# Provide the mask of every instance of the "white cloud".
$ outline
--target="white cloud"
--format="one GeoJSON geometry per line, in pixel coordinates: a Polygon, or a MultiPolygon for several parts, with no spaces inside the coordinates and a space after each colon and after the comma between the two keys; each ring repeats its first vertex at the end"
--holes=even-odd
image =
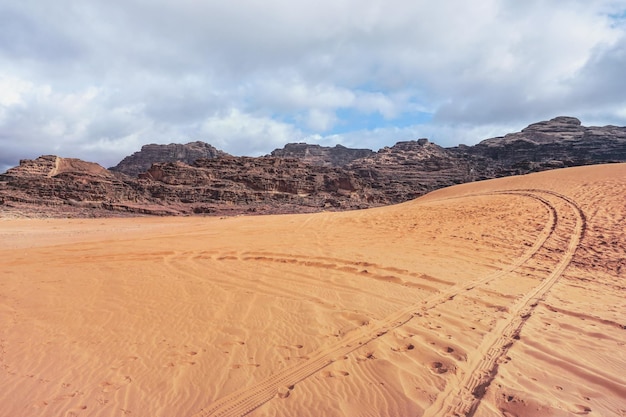
{"type": "Polygon", "coordinates": [[[28,82],[15,77],[8,77],[0,75],[0,106],[5,107],[24,104],[23,97],[28,91],[32,90],[32,84],[28,82]]]}
{"type": "Polygon", "coordinates": [[[328,111],[323,111],[313,108],[308,113],[306,123],[307,127],[311,130],[319,132],[325,132],[331,129],[337,122],[337,118],[334,112],[328,111]]]}
{"type": "Polygon", "coordinates": [[[230,153],[238,154],[245,153],[253,155],[259,155],[286,143],[302,140],[305,136],[292,126],[288,124],[279,122],[267,117],[261,117],[243,113],[236,109],[232,109],[224,114],[210,117],[202,123],[201,131],[205,136],[209,137],[214,145],[230,153]]]}
{"type": "Polygon", "coordinates": [[[50,152],[86,158],[110,165],[146,143],[203,140],[234,154],[261,154],[292,141],[310,140],[325,143],[345,139],[345,144],[378,148],[406,139],[427,136],[441,144],[474,143],[493,132],[499,134],[559,115],[570,115],[599,123],[625,124],[626,86],[622,75],[626,59],[626,5],[623,0],[570,0],[565,7],[557,1],[447,0],[442,2],[391,0],[355,0],[199,2],[192,0],[128,0],[124,2],[92,2],[25,0],[0,5],[0,164],[16,164],[18,159],[50,152]],[[359,118],[384,121],[384,125],[363,130],[372,123],[353,123],[359,118]],[[432,115],[431,122],[424,122],[424,112],[432,115]],[[396,120],[400,127],[389,128],[396,120]]]}
{"type": "Polygon", "coordinates": [[[251,98],[253,104],[259,108],[268,107],[286,113],[296,113],[310,109],[323,110],[331,110],[353,106],[355,100],[355,93],[349,89],[322,83],[311,84],[290,74],[264,75],[245,85],[245,94],[251,98]]]}

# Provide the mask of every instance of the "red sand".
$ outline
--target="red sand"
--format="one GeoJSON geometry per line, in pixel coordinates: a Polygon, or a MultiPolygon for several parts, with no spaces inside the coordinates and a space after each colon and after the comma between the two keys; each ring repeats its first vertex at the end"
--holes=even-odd
{"type": "Polygon", "coordinates": [[[626,416],[626,163],[560,170],[451,187],[398,206],[353,212],[234,218],[159,218],[72,220],[0,220],[0,416],[207,416],[211,415],[302,416],[442,416],[447,415],[504,416],[626,416]]]}

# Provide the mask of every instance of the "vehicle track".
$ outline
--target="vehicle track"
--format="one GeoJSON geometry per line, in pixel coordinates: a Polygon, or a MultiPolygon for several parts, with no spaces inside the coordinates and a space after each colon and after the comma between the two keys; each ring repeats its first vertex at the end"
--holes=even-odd
{"type": "MultiPolygon", "coordinates": [[[[562,257],[548,276],[537,286],[523,296],[511,309],[509,318],[499,322],[493,330],[486,335],[479,347],[467,357],[468,367],[458,383],[448,383],[445,390],[439,394],[435,402],[424,413],[423,417],[438,416],[470,417],[474,415],[489,386],[497,374],[498,362],[520,336],[522,328],[532,314],[539,302],[543,299],[558,280],[571,261],[584,235],[586,227],[586,219],[584,213],[574,201],[567,197],[554,192],[542,190],[519,190],[519,192],[542,193],[559,200],[556,205],[564,203],[576,218],[575,224],[569,235],[569,244],[562,257]]],[[[555,202],[550,203],[554,208],[555,202]]]]}
{"type": "MultiPolygon", "coordinates": [[[[210,283],[219,285],[226,288],[249,290],[252,283],[256,292],[269,296],[283,297],[295,300],[306,299],[322,305],[328,305],[325,301],[306,293],[290,288],[290,279],[286,277],[276,277],[269,282],[262,278],[252,282],[246,278],[240,278],[230,273],[230,265],[221,263],[230,261],[261,262],[267,262],[265,255],[261,261],[257,255],[252,257],[237,255],[227,255],[211,252],[210,254],[203,252],[201,255],[190,253],[165,259],[164,266],[174,274],[184,275],[194,279],[200,276],[204,282],[206,273],[203,261],[209,259],[218,261],[212,264],[212,272],[219,271],[223,274],[211,274],[210,283]],[[276,285],[276,283],[282,281],[287,285],[276,285]]],[[[360,270],[355,268],[344,268],[340,266],[323,263],[306,261],[302,260],[297,262],[303,266],[330,271],[331,270],[349,274],[358,277],[359,280],[368,278],[378,280],[384,283],[392,283],[420,289],[432,293],[436,292],[438,288],[426,282],[422,283],[409,282],[395,276],[389,275],[364,273],[360,270]]],[[[299,278],[301,283],[309,285],[319,285],[324,282],[331,286],[336,290],[346,294],[361,294],[373,297],[379,297],[380,293],[359,287],[356,281],[351,283],[339,283],[304,275],[299,278]]],[[[406,300],[392,298],[388,300],[398,303],[406,303],[406,300]]],[[[258,273],[259,278],[263,274],[258,273]]],[[[330,306],[334,309],[338,306],[330,306]]]]}
{"type": "MultiPolygon", "coordinates": [[[[450,285],[454,282],[411,272],[407,270],[369,262],[352,261],[344,259],[324,256],[300,256],[295,254],[259,251],[249,252],[234,252],[202,251],[198,252],[180,253],[175,256],[168,257],[167,261],[171,263],[176,262],[177,258],[192,259],[196,261],[200,259],[209,259],[217,261],[245,261],[272,264],[292,264],[308,268],[325,269],[365,276],[369,278],[397,284],[410,286],[414,280],[423,281],[429,281],[434,285],[450,285]]],[[[439,290],[431,287],[430,290],[439,290]]]]}
{"type": "MultiPolygon", "coordinates": [[[[398,311],[381,321],[375,326],[363,328],[332,345],[324,347],[310,355],[310,359],[293,367],[284,369],[252,386],[242,388],[216,401],[192,416],[197,417],[220,416],[244,416],[277,396],[280,390],[290,390],[296,384],[312,375],[342,357],[366,344],[403,325],[415,317],[422,316],[424,312],[452,299],[459,294],[499,278],[517,269],[534,256],[555,232],[557,223],[557,210],[547,198],[538,194],[542,190],[512,190],[508,191],[488,194],[507,194],[520,195],[534,199],[542,203],[550,216],[534,244],[514,262],[501,270],[480,279],[452,286],[428,297],[420,302],[398,311]]],[[[527,314],[524,310],[525,306],[545,294],[567,265],[568,261],[553,275],[557,278],[546,280],[535,290],[528,293],[515,312],[523,315],[527,314]]],[[[512,325],[506,324],[496,332],[506,335],[496,339],[494,352],[497,352],[500,339],[511,340],[522,326],[515,321],[512,325]]],[[[477,372],[484,368],[493,369],[499,355],[491,354],[496,359],[483,361],[476,366],[477,372]]],[[[481,378],[476,382],[470,377],[466,387],[479,386],[482,382],[481,378]]],[[[573,255],[578,240],[570,244],[569,252],[573,255]]]]}

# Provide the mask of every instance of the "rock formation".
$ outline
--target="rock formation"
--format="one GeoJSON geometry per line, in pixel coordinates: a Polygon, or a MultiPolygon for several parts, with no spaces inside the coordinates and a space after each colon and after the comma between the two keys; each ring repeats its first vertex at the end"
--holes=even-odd
{"type": "Polygon", "coordinates": [[[372,150],[366,149],[354,149],[339,145],[332,147],[324,147],[316,144],[296,143],[289,143],[281,149],[277,149],[272,152],[271,156],[287,158],[297,158],[315,165],[340,167],[346,165],[354,160],[371,156],[375,154],[372,150]]]}
{"type": "Polygon", "coordinates": [[[0,176],[0,215],[105,216],[127,214],[218,214],[306,212],[365,208],[407,201],[435,189],[465,182],[577,165],[626,161],[626,127],[585,127],[575,118],[559,117],[549,121],[532,124],[520,132],[485,140],[474,146],[443,148],[424,139],[401,142],[375,152],[338,146],[332,148],[303,144],[289,144],[265,157],[232,157],[202,142],[183,145],[145,145],[140,152],[126,158],[112,171],[95,164],[74,159],[47,156],[24,161],[0,176]],[[202,152],[209,157],[198,157],[202,152]]]}
{"type": "Polygon", "coordinates": [[[126,157],[117,165],[109,170],[125,173],[124,174],[135,176],[148,170],[153,163],[164,162],[174,162],[179,161],[188,164],[192,164],[196,159],[205,158],[215,158],[229,155],[204,142],[197,141],[184,144],[171,144],[165,145],[151,144],[142,146],[140,151],[126,157]]]}
{"type": "Polygon", "coordinates": [[[0,213],[20,215],[86,217],[131,214],[175,215],[201,213],[220,214],[310,212],[325,210],[340,210],[366,208],[376,203],[383,204],[385,200],[369,192],[368,186],[353,173],[340,168],[312,165],[297,159],[270,157],[255,158],[243,157],[226,157],[196,160],[192,166],[179,162],[156,163],[138,178],[107,170],[96,164],[53,156],[43,156],[34,160],[22,160],[18,166],[0,175],[0,213]]]}
{"type": "Polygon", "coordinates": [[[222,213],[227,211],[262,213],[307,212],[313,211],[362,208],[369,207],[373,198],[368,191],[368,187],[354,173],[338,168],[317,166],[292,158],[262,157],[258,158],[246,157],[224,157],[215,159],[199,159],[191,166],[179,162],[154,164],[145,174],[140,175],[140,179],[151,197],[168,206],[186,207],[190,211],[196,213],[222,213]]]}
{"type": "Polygon", "coordinates": [[[485,140],[474,146],[470,147],[457,148],[455,152],[491,160],[493,166],[499,167],[498,176],[510,175],[563,167],[626,161],[626,128],[613,126],[595,127],[584,127],[578,119],[571,117],[558,117],[551,120],[532,124],[520,132],[485,140]]]}
{"type": "MultiPolygon", "coordinates": [[[[130,212],[154,214],[149,208],[150,203],[135,188],[132,180],[123,174],[109,171],[97,164],[76,159],[46,155],[33,160],[21,160],[19,166],[8,170],[5,174],[0,175],[0,207],[2,211],[19,213],[23,211],[39,215],[100,216],[111,215],[110,211],[119,205],[121,210],[127,205],[137,204],[137,210],[129,209],[130,212]]],[[[166,214],[158,209],[156,214],[166,214]]]]}

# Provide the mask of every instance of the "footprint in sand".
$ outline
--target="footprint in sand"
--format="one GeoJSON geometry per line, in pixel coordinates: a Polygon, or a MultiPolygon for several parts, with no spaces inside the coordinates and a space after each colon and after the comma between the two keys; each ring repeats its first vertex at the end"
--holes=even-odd
{"type": "Polygon", "coordinates": [[[430,368],[434,373],[441,374],[448,372],[448,368],[441,362],[435,361],[430,364],[430,368]]]}
{"type": "Polygon", "coordinates": [[[360,355],[356,357],[357,362],[361,362],[369,360],[372,360],[376,359],[373,352],[367,352],[366,354],[360,355]]]}
{"type": "Polygon", "coordinates": [[[249,364],[235,364],[231,366],[231,369],[238,369],[244,367],[260,367],[261,365],[257,363],[251,363],[249,364]]]}
{"type": "Polygon", "coordinates": [[[241,346],[245,345],[245,342],[243,341],[231,341],[233,342],[228,342],[220,343],[219,346],[224,347],[236,345],[234,346],[241,346]]]}
{"type": "Polygon", "coordinates": [[[75,391],[72,393],[70,393],[59,395],[51,399],[39,401],[32,405],[34,409],[35,408],[41,408],[45,407],[54,402],[58,402],[68,400],[85,394],[81,391],[75,391]]]}
{"type": "Polygon", "coordinates": [[[197,363],[194,361],[184,361],[180,362],[169,362],[162,367],[168,368],[172,368],[177,366],[178,365],[194,365],[197,363]]]}
{"type": "Polygon", "coordinates": [[[118,390],[132,382],[132,378],[129,376],[121,376],[121,377],[110,380],[105,381],[100,384],[103,393],[113,392],[118,390]]]}
{"type": "Polygon", "coordinates": [[[321,372],[321,376],[325,378],[345,377],[350,375],[348,372],[344,371],[330,371],[326,370],[321,372]]]}
{"type": "Polygon", "coordinates": [[[283,399],[288,397],[293,389],[294,389],[294,386],[292,385],[288,386],[282,386],[277,389],[277,393],[276,396],[283,399]]]}
{"type": "Polygon", "coordinates": [[[290,346],[284,345],[279,345],[275,347],[278,349],[287,349],[289,350],[302,349],[304,345],[298,344],[290,346]]]}
{"type": "Polygon", "coordinates": [[[276,349],[283,351],[281,353],[284,360],[291,360],[292,358],[299,359],[303,359],[308,360],[308,356],[301,356],[297,355],[297,352],[293,352],[303,348],[303,345],[300,344],[296,344],[291,346],[284,345],[280,345],[276,346],[276,349]],[[289,352],[284,352],[287,351],[289,352]]]}
{"type": "Polygon", "coordinates": [[[415,347],[412,343],[408,343],[399,347],[391,348],[392,351],[397,352],[404,352],[409,350],[413,350],[415,347]]]}
{"type": "Polygon", "coordinates": [[[82,405],[82,406],[69,410],[65,413],[65,417],[77,417],[88,408],[87,407],[86,405],[82,405]]]}
{"type": "Polygon", "coordinates": [[[113,370],[117,370],[128,364],[133,362],[140,358],[136,357],[138,356],[130,356],[126,358],[115,363],[110,369],[113,370]]]}
{"type": "Polygon", "coordinates": [[[590,407],[578,404],[574,405],[573,406],[571,412],[576,415],[586,415],[590,413],[592,411],[590,407]]]}
{"type": "Polygon", "coordinates": [[[77,391],[76,392],[68,394],[63,394],[58,396],[53,399],[53,401],[60,401],[70,399],[76,397],[77,395],[81,395],[83,394],[77,391]]]}

